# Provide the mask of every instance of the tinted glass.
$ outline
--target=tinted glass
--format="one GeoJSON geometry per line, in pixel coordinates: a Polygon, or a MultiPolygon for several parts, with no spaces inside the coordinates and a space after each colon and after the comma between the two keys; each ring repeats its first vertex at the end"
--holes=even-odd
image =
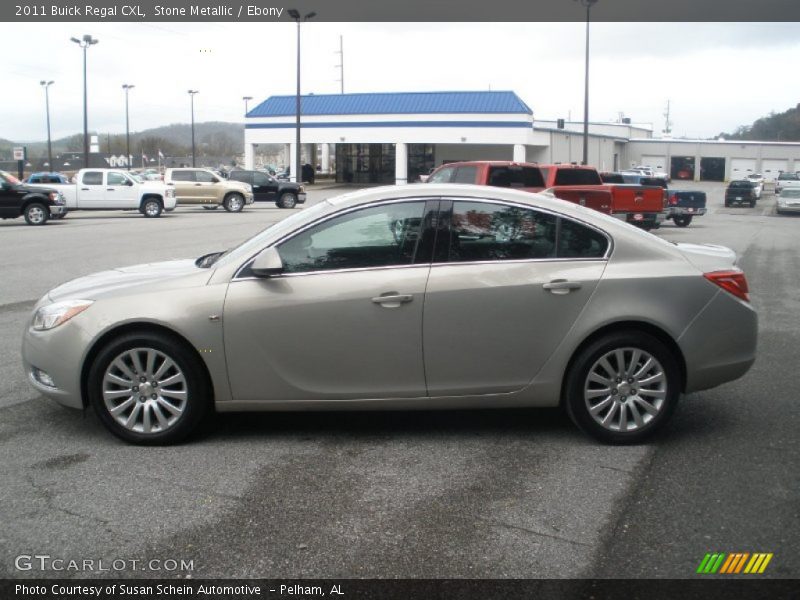
{"type": "Polygon", "coordinates": [[[82,180],[83,185],[88,185],[93,186],[98,185],[98,186],[103,184],[103,172],[98,172],[88,171],[84,173],[82,180]]]}
{"type": "Polygon", "coordinates": [[[450,243],[448,255],[451,262],[512,260],[555,257],[556,217],[533,210],[513,206],[475,202],[454,202],[451,220],[450,243]]]}
{"type": "Polygon", "coordinates": [[[473,166],[466,166],[457,168],[455,175],[452,180],[453,183],[475,184],[476,182],[477,167],[473,166]]]}
{"type": "Polygon", "coordinates": [[[358,210],[326,221],[282,243],[278,248],[286,273],[292,273],[326,270],[411,265],[419,238],[425,205],[423,201],[391,204],[358,210]]]}
{"type": "Polygon", "coordinates": [[[189,171],[173,171],[171,175],[172,181],[194,181],[194,176],[193,172],[189,171]]]}
{"type": "MultiPolygon", "coordinates": [[[[252,184],[256,186],[265,186],[269,184],[271,180],[267,176],[263,174],[255,173],[253,175],[253,179],[252,184]]],[[[243,179],[239,181],[248,181],[243,179]]]]}
{"type": "Polygon", "coordinates": [[[730,183],[729,187],[732,189],[750,189],[755,186],[753,186],[752,182],[746,181],[735,181],[730,183]]]}
{"type": "Polygon", "coordinates": [[[215,182],[217,178],[213,174],[206,171],[198,170],[200,171],[195,171],[195,181],[199,182],[210,183],[215,182]]]}
{"type": "Polygon", "coordinates": [[[794,188],[788,188],[790,189],[785,189],[781,191],[780,195],[781,197],[796,198],[800,198],[800,189],[794,188]]]}
{"type": "Polygon", "coordinates": [[[599,232],[576,222],[562,218],[560,225],[557,254],[559,258],[599,258],[603,257],[608,247],[608,239],[599,232]]]}
{"type": "Polygon", "coordinates": [[[799,178],[798,177],[797,173],[780,173],[778,179],[783,180],[796,180],[799,178]]]}
{"type": "Polygon", "coordinates": [[[430,176],[427,183],[450,183],[456,169],[450,167],[446,167],[441,169],[430,176]]]}
{"type": "Polygon", "coordinates": [[[534,187],[544,187],[544,179],[540,170],[535,167],[507,166],[494,166],[489,168],[488,185],[499,187],[525,188],[534,187]]]}
{"type": "Polygon", "coordinates": [[[127,185],[127,179],[123,174],[115,172],[109,172],[107,176],[107,184],[112,186],[127,185]]]}
{"type": "Polygon", "coordinates": [[[597,172],[591,169],[571,168],[558,168],[556,175],[554,185],[592,185],[601,184],[602,182],[597,172]]]}

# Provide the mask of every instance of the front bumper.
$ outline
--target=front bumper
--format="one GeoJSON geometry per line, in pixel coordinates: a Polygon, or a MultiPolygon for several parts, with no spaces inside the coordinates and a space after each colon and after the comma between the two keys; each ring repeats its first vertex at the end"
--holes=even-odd
{"type": "Polygon", "coordinates": [[[305,192],[301,192],[297,194],[297,203],[302,204],[306,202],[306,198],[307,196],[305,192]]]}
{"type": "MultiPolygon", "coordinates": [[[[29,320],[23,336],[22,345],[22,362],[28,381],[34,389],[43,395],[65,406],[73,408],[83,408],[80,381],[81,367],[86,348],[90,342],[87,332],[79,326],[80,314],[72,320],[48,331],[36,331],[31,328],[29,320]],[[45,385],[37,375],[36,370],[46,373],[52,380],[53,386],[45,385]]],[[[34,309],[40,307],[40,302],[34,309]]]]}
{"type": "Polygon", "coordinates": [[[249,194],[245,194],[245,204],[248,205],[253,204],[254,200],[254,194],[252,193],[247,193],[249,194]]]}
{"type": "Polygon", "coordinates": [[[795,212],[800,213],[800,203],[796,204],[785,204],[777,203],[776,208],[777,211],[785,213],[791,212],[795,212]]]}
{"type": "Polygon", "coordinates": [[[673,206],[669,208],[668,217],[669,218],[676,216],[700,216],[706,214],[707,210],[705,207],[694,208],[692,207],[685,207],[673,206]]]}
{"type": "Polygon", "coordinates": [[[50,215],[60,215],[65,214],[69,211],[66,205],[49,205],[49,211],[50,215]]]}

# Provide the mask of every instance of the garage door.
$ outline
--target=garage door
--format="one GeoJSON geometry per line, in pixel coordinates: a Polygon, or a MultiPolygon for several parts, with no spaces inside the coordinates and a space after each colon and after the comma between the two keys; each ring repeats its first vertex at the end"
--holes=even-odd
{"type": "Polygon", "coordinates": [[[756,172],[756,159],[742,158],[733,158],[731,161],[731,165],[730,180],[736,180],[745,179],[748,175],[756,172]]]}
{"type": "Polygon", "coordinates": [[[668,170],[666,167],[667,163],[666,160],[666,156],[650,155],[644,155],[641,157],[641,161],[640,165],[643,166],[648,167],[658,172],[662,172],[666,173],[668,170]]]}
{"type": "Polygon", "coordinates": [[[766,181],[772,181],[776,180],[781,171],[788,171],[788,160],[782,159],[762,159],[762,173],[766,181]]]}

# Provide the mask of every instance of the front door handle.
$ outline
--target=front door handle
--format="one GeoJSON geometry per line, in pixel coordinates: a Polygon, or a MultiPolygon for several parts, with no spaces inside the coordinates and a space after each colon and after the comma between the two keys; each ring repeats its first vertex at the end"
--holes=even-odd
{"type": "Polygon", "coordinates": [[[413,299],[413,295],[409,294],[398,294],[394,292],[388,293],[372,298],[372,302],[380,305],[386,308],[396,308],[405,303],[411,302],[413,299]]]}
{"type": "Polygon", "coordinates": [[[573,281],[569,281],[562,279],[557,279],[547,283],[543,284],[543,288],[554,294],[558,294],[560,295],[567,294],[572,290],[581,288],[582,286],[581,282],[573,281]]]}

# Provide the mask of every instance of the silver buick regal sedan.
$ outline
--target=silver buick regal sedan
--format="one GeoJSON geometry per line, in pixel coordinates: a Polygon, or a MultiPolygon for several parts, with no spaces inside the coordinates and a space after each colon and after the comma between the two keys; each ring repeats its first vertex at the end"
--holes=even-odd
{"type": "Polygon", "coordinates": [[[41,393],[69,407],[93,406],[103,423],[116,435],[132,443],[161,444],[179,441],[215,411],[366,409],[428,409],[563,406],[579,428],[607,443],[636,443],[660,428],[675,410],[680,394],[710,388],[743,376],[755,360],[758,317],[749,302],[747,282],[731,250],[718,246],[672,244],[608,216],[548,196],[487,187],[431,184],[372,189],[327,200],[294,214],[234,248],[193,259],[127,267],[86,276],[54,288],[37,303],[23,337],[23,364],[32,385],[41,393]]]}

